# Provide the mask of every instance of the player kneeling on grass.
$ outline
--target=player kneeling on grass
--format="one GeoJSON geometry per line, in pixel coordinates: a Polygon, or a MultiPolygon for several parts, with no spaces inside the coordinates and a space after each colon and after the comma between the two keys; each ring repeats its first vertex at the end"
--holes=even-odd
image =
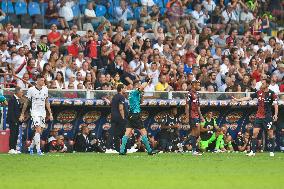
{"type": "Polygon", "coordinates": [[[141,139],[144,144],[147,151],[149,155],[152,155],[158,153],[158,151],[152,149],[149,142],[146,129],[144,127],[143,122],[140,115],[141,111],[141,107],[140,103],[144,102],[143,101],[143,94],[144,88],[149,84],[147,83],[143,83],[145,84],[141,85],[140,81],[135,80],[133,84],[133,88],[134,88],[129,94],[129,112],[128,123],[126,126],[126,130],[125,134],[122,139],[122,143],[120,147],[120,155],[125,155],[126,153],[125,151],[127,142],[130,137],[131,137],[133,128],[134,129],[138,129],[140,131],[141,135],[141,139]]]}
{"type": "Polygon", "coordinates": [[[35,146],[38,154],[39,155],[43,155],[42,151],[41,153],[40,141],[42,130],[45,126],[46,113],[46,109],[47,109],[50,117],[49,118],[52,122],[53,118],[50,106],[48,99],[48,89],[45,85],[45,80],[43,76],[39,75],[38,74],[37,79],[36,86],[34,86],[28,89],[27,94],[27,98],[28,98],[23,107],[21,115],[19,119],[20,121],[24,121],[24,115],[27,108],[30,103],[31,107],[30,110],[32,121],[32,125],[35,129],[35,134],[33,138],[32,142],[29,148],[30,154],[33,154],[33,150],[35,146]]]}
{"type": "Polygon", "coordinates": [[[232,143],[232,136],[229,134],[228,129],[226,124],[224,124],[221,128],[217,130],[218,136],[216,142],[216,146],[214,151],[218,153],[219,152],[226,152],[226,151],[230,152],[234,151],[232,143]]]}
{"type": "Polygon", "coordinates": [[[51,142],[49,152],[54,153],[58,152],[62,153],[67,152],[67,148],[65,144],[64,143],[64,137],[61,135],[60,135],[56,137],[56,140],[54,140],[51,142]]]}
{"type": "Polygon", "coordinates": [[[215,144],[213,142],[217,139],[218,135],[216,138],[216,132],[219,128],[217,124],[215,119],[213,118],[213,114],[212,112],[208,112],[206,117],[205,117],[203,122],[200,123],[200,137],[201,139],[199,144],[201,152],[202,151],[206,151],[211,144],[215,144]]]}
{"type": "Polygon", "coordinates": [[[246,155],[251,156],[255,156],[255,155],[257,148],[257,137],[261,129],[266,130],[268,134],[269,139],[268,140],[268,145],[267,145],[270,152],[270,156],[273,157],[274,155],[275,141],[274,134],[273,121],[276,122],[278,118],[278,98],[276,94],[271,90],[268,88],[270,84],[270,79],[264,79],[263,78],[262,83],[260,90],[250,95],[250,97],[244,97],[239,99],[233,98],[234,101],[247,101],[256,98],[258,99],[258,107],[256,115],[256,119],[255,119],[253,131],[251,152],[246,155]],[[271,106],[274,105],[274,116],[272,116],[272,113],[271,106]]]}

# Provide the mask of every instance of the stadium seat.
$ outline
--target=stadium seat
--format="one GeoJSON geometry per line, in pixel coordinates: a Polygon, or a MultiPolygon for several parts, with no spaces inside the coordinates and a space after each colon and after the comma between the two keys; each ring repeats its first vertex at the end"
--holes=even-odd
{"type": "Polygon", "coordinates": [[[20,1],[20,0],[16,2],[15,7],[15,11],[16,15],[22,15],[27,14],[27,6],[26,2],[20,1]]]}
{"type": "Polygon", "coordinates": [[[2,1],[1,8],[3,12],[7,14],[8,13],[9,14],[13,14],[14,12],[14,8],[11,1],[2,1]]]}
{"type": "Polygon", "coordinates": [[[163,1],[157,0],[153,0],[156,5],[161,8],[165,7],[164,6],[163,3],[163,1]]]}
{"type": "Polygon", "coordinates": [[[164,6],[165,8],[166,6],[169,1],[170,0],[163,0],[164,6]]]}
{"type": "Polygon", "coordinates": [[[133,4],[137,3],[138,5],[138,0],[130,0],[130,3],[133,4]]]}
{"type": "Polygon", "coordinates": [[[160,11],[161,15],[164,15],[166,13],[167,9],[168,8],[161,8],[160,11]]]}
{"type": "Polygon", "coordinates": [[[34,2],[30,2],[28,5],[28,11],[30,16],[39,15],[41,14],[40,7],[38,3],[34,2]]]}
{"type": "Polygon", "coordinates": [[[141,7],[136,7],[134,11],[134,18],[138,20],[140,19],[141,7]]]}
{"type": "Polygon", "coordinates": [[[115,8],[116,7],[120,6],[120,0],[113,0],[113,4],[115,8]]]}
{"type": "Polygon", "coordinates": [[[107,11],[106,7],[102,5],[97,5],[95,9],[96,15],[96,16],[100,17],[98,16],[105,16],[105,15],[107,11]]]}
{"type": "Polygon", "coordinates": [[[190,14],[194,11],[191,9],[186,9],[185,12],[186,14],[190,14]]]}
{"type": "Polygon", "coordinates": [[[112,5],[108,8],[107,12],[109,16],[109,17],[113,18],[114,16],[114,12],[113,5],[112,5]]]}
{"type": "Polygon", "coordinates": [[[87,4],[87,0],[79,0],[79,5],[86,5],[87,4]]]}
{"type": "Polygon", "coordinates": [[[41,3],[40,6],[41,9],[41,13],[44,17],[47,7],[48,7],[48,3],[41,3]]]}
{"type": "Polygon", "coordinates": [[[73,13],[74,17],[79,17],[81,13],[80,10],[80,8],[78,4],[75,4],[72,8],[73,13]]]}

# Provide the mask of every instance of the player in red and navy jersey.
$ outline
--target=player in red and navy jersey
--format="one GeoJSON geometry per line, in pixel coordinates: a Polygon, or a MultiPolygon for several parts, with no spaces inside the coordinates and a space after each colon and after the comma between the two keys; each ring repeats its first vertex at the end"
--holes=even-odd
{"type": "Polygon", "coordinates": [[[191,132],[190,133],[189,138],[188,138],[192,146],[192,154],[195,155],[203,155],[199,153],[197,151],[197,146],[196,144],[198,136],[199,138],[200,132],[200,122],[203,122],[204,120],[200,110],[199,95],[198,91],[201,89],[200,85],[200,81],[197,80],[192,83],[192,88],[188,95],[186,102],[185,110],[186,114],[186,118],[189,123],[191,128],[191,132]]]}
{"type": "Polygon", "coordinates": [[[238,99],[233,98],[233,100],[238,101],[245,101],[257,98],[258,102],[258,107],[256,117],[254,124],[252,140],[252,147],[251,152],[246,155],[251,156],[255,156],[257,145],[257,137],[260,130],[262,129],[267,131],[269,139],[268,140],[268,148],[270,152],[270,156],[273,157],[274,155],[275,142],[274,133],[273,121],[276,122],[278,118],[278,101],[277,103],[278,98],[276,94],[271,90],[268,89],[268,88],[270,84],[270,79],[263,79],[262,81],[262,85],[260,90],[250,95],[250,97],[245,97],[238,99]],[[274,114],[272,117],[272,110],[271,106],[274,105],[274,114]]]}

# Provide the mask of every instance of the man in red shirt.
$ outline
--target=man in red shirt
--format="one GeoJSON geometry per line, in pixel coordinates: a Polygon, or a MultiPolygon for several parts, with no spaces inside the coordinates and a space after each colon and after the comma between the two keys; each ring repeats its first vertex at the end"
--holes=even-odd
{"type": "Polygon", "coordinates": [[[60,42],[61,36],[60,32],[57,31],[57,27],[54,23],[52,26],[51,24],[51,31],[48,35],[48,40],[50,44],[54,44],[59,47],[60,46],[60,42]]]}
{"type": "Polygon", "coordinates": [[[72,44],[67,47],[68,54],[72,56],[73,57],[77,58],[79,53],[79,42],[80,38],[79,35],[73,35],[71,36],[72,44]]]}

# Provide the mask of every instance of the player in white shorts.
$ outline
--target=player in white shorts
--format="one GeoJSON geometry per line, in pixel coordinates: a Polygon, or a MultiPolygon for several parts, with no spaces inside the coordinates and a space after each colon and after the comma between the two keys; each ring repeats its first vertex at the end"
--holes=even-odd
{"type": "Polygon", "coordinates": [[[40,137],[42,132],[42,128],[46,127],[45,126],[46,112],[46,108],[48,111],[50,116],[49,118],[52,122],[53,118],[49,102],[48,101],[48,89],[45,85],[44,78],[43,76],[38,76],[37,79],[36,86],[34,86],[28,89],[27,93],[27,97],[28,99],[25,103],[23,107],[21,115],[19,119],[22,121],[24,120],[24,114],[29,104],[31,105],[30,111],[32,120],[32,125],[35,129],[35,134],[33,138],[32,142],[29,148],[30,154],[33,154],[33,149],[35,145],[38,155],[43,155],[40,148],[40,137]]]}

